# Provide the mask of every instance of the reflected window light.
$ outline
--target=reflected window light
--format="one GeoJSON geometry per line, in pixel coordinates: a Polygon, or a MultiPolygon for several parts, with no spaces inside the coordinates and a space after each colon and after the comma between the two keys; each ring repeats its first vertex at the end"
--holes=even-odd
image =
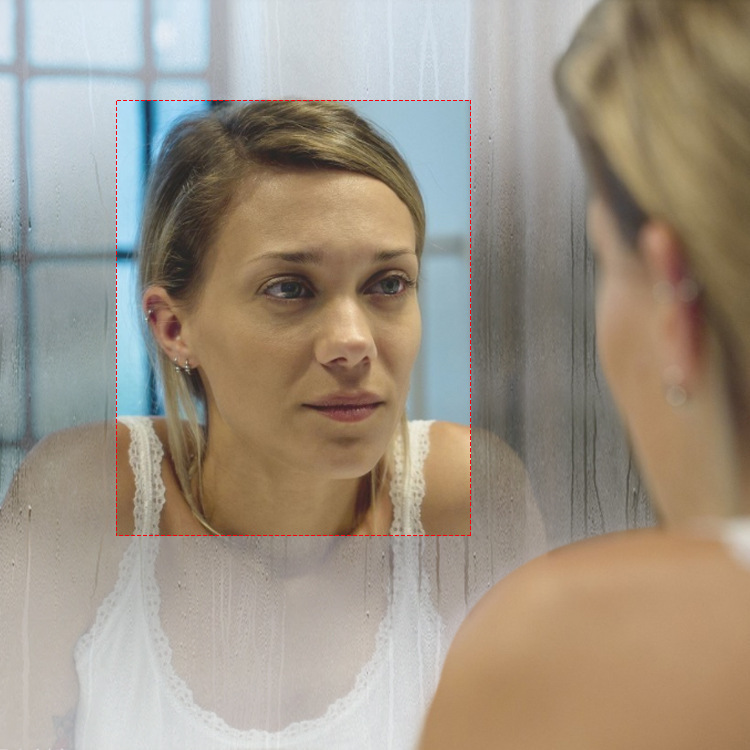
{"type": "MultiPolygon", "coordinates": [[[[22,329],[21,320],[17,313],[20,308],[21,294],[21,283],[19,271],[15,265],[10,262],[2,262],[0,266],[0,355],[2,359],[0,367],[0,439],[3,443],[21,441],[26,430],[23,391],[25,380],[25,364],[21,355],[22,329]]],[[[0,491],[0,500],[4,494],[0,491]]]]}
{"type": "Polygon", "coordinates": [[[154,101],[153,106],[153,132],[151,142],[151,151],[152,159],[156,158],[160,149],[163,139],[169,130],[176,121],[190,114],[206,110],[209,105],[207,101],[154,101]]]}
{"type": "Polygon", "coordinates": [[[0,64],[10,64],[14,62],[16,55],[15,33],[16,19],[16,15],[15,6],[13,0],[0,0],[0,64]]]}
{"type": "Polygon", "coordinates": [[[37,66],[132,71],[143,66],[144,56],[142,36],[143,8],[140,0],[39,0],[27,0],[27,36],[30,62],[37,66]]]}
{"type": "Polygon", "coordinates": [[[17,84],[13,75],[0,75],[0,146],[0,175],[2,175],[5,189],[0,189],[0,257],[10,255],[18,245],[18,231],[19,197],[17,187],[19,183],[18,129],[17,84]]]}
{"type": "Polygon", "coordinates": [[[34,229],[32,237],[35,251],[62,253],[110,253],[110,259],[114,248],[113,224],[114,178],[112,140],[115,124],[115,101],[119,98],[137,98],[143,94],[142,84],[136,79],[114,80],[104,76],[91,80],[83,76],[34,76],[27,85],[29,194],[29,210],[34,229]],[[71,106],[70,102],[85,102],[87,106],[71,106]],[[92,107],[97,117],[91,116],[92,107]]]}
{"type": "Polygon", "coordinates": [[[152,29],[152,41],[154,49],[156,65],[159,71],[170,73],[183,72],[192,73],[204,70],[209,64],[209,31],[210,27],[209,8],[207,0],[182,0],[178,3],[168,0],[157,0],[154,5],[154,21],[152,29]]]}
{"type": "Polygon", "coordinates": [[[200,79],[188,79],[180,77],[178,78],[160,79],[154,83],[151,89],[151,98],[155,100],[196,100],[197,105],[209,99],[210,99],[210,88],[206,80],[200,79]]]}
{"type": "Polygon", "coordinates": [[[118,158],[116,166],[117,194],[117,247],[118,253],[134,251],[137,239],[139,217],[142,209],[143,186],[145,181],[146,163],[141,144],[144,138],[144,109],[141,101],[118,101],[117,106],[117,120],[116,131],[118,154],[122,154],[124,158],[118,158]]]}
{"type": "Polygon", "coordinates": [[[437,252],[437,246],[425,248],[422,284],[420,295],[423,318],[430,323],[424,329],[421,355],[426,375],[424,379],[424,413],[431,416],[439,414],[439,419],[464,424],[469,424],[470,414],[469,383],[470,379],[469,302],[470,297],[467,259],[459,247],[457,252],[446,251],[437,252]]]}
{"type": "Polygon", "coordinates": [[[0,506],[2,506],[3,501],[10,486],[10,482],[21,463],[24,455],[23,451],[17,448],[11,448],[0,451],[0,506]]]}
{"type": "Polygon", "coordinates": [[[143,346],[140,325],[140,311],[137,299],[137,269],[133,260],[118,261],[117,286],[117,358],[118,375],[121,371],[123,376],[117,378],[117,415],[138,415],[147,414],[152,410],[149,401],[149,363],[143,346]]]}

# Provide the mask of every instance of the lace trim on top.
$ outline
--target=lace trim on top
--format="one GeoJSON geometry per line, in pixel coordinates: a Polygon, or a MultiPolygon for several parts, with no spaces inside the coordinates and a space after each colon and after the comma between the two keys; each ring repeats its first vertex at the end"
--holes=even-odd
{"type": "Polygon", "coordinates": [[[129,462],[135,478],[134,519],[134,535],[156,535],[160,533],[159,525],[160,515],[165,502],[165,488],[162,477],[161,466],[164,454],[163,447],[153,427],[151,420],[147,418],[120,418],[120,422],[129,427],[131,439],[129,454],[129,462]]]}
{"type": "MultiPolygon", "coordinates": [[[[313,739],[316,733],[330,732],[331,725],[344,717],[367,697],[369,685],[377,671],[388,667],[387,656],[392,636],[393,590],[406,571],[394,570],[394,582],[390,587],[388,608],[376,635],[373,654],[360,670],[351,691],[333,702],[322,716],[291,723],[279,731],[234,728],[217,714],[198,705],[191,689],[174,670],[171,645],[160,621],[161,596],[155,574],[155,563],[158,552],[159,516],[165,501],[165,489],[161,475],[162,447],[149,418],[119,418],[131,430],[130,463],[135,477],[136,491],[134,504],[135,534],[155,537],[134,536],[121,561],[117,583],[100,607],[93,628],[79,639],[75,649],[75,660],[79,660],[99,635],[121,599],[140,561],[142,591],[148,630],[153,642],[156,666],[168,690],[182,708],[206,729],[226,739],[264,747],[277,743],[313,739]]],[[[390,490],[394,511],[391,534],[421,534],[420,506],[424,495],[423,464],[429,450],[429,422],[411,422],[409,456],[405,455],[400,435],[394,451],[394,474],[390,490]],[[404,491],[414,492],[412,499],[404,491]]],[[[419,592],[423,614],[431,611],[428,586],[419,592]]],[[[435,612],[432,619],[440,620],[435,612]]]]}
{"type": "MultiPolygon", "coordinates": [[[[136,487],[134,501],[134,535],[158,535],[159,531],[159,516],[165,500],[165,490],[161,474],[161,464],[163,456],[163,449],[149,418],[121,417],[117,421],[127,426],[130,431],[129,463],[133,472],[136,487]]],[[[119,602],[124,596],[138,558],[139,549],[137,542],[146,542],[134,536],[118,566],[118,577],[114,588],[98,608],[93,627],[79,638],[74,649],[74,661],[79,662],[94,640],[98,638],[119,602]]]]}
{"type": "Polygon", "coordinates": [[[390,531],[390,535],[424,535],[424,529],[421,520],[421,507],[425,492],[424,464],[430,448],[429,433],[433,421],[414,421],[409,423],[409,443],[408,450],[404,451],[404,442],[401,434],[397,435],[393,455],[393,475],[390,488],[390,496],[393,507],[394,515],[390,531]]]}
{"type": "Polygon", "coordinates": [[[378,629],[373,654],[363,666],[357,676],[353,687],[348,693],[333,702],[322,715],[311,719],[295,721],[278,731],[254,729],[239,729],[230,725],[214,711],[203,708],[196,702],[191,688],[176,672],[173,666],[172,651],[169,641],[162,628],[159,616],[160,598],[158,588],[148,588],[146,602],[150,631],[153,637],[157,667],[166,684],[167,689],[183,709],[206,729],[224,739],[240,742],[247,748],[258,746],[263,748],[305,739],[312,740],[317,733],[330,732],[331,725],[341,720],[367,698],[369,685],[377,671],[384,669],[391,633],[392,609],[390,605],[378,629]]]}

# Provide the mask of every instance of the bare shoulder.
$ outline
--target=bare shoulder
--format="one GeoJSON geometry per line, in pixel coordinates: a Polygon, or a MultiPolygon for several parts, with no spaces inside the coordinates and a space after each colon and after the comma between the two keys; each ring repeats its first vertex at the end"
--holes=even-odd
{"type": "Polygon", "coordinates": [[[737,565],[718,542],[647,531],[612,535],[563,548],[536,559],[497,584],[468,617],[452,645],[425,732],[423,749],[455,747],[459,738],[473,747],[576,748],[624,747],[657,748],[742,747],[750,730],[750,719],[739,697],[750,691],[750,643],[746,633],[750,614],[750,573],[737,565]]]}
{"type": "Polygon", "coordinates": [[[86,514],[90,515],[92,510],[103,505],[101,501],[107,497],[114,501],[114,481],[115,453],[114,422],[102,422],[63,430],[47,436],[38,442],[25,458],[14,478],[3,506],[9,508],[16,507],[21,503],[26,507],[31,506],[33,512],[37,510],[43,515],[49,512],[71,514],[75,517],[86,514]],[[81,491],[95,489],[99,492],[91,493],[81,491]]]}
{"type": "MultiPolygon", "coordinates": [[[[0,511],[0,532],[4,551],[17,550],[16,561],[26,558],[23,546],[30,548],[37,539],[41,542],[34,547],[34,560],[42,567],[46,555],[61,562],[88,554],[94,555],[98,572],[102,572],[100,566],[113,548],[109,541],[115,535],[116,453],[115,422],[111,421],[84,425],[50,434],[38,442],[25,458],[14,477],[0,511]]],[[[76,579],[84,584],[85,576],[81,570],[76,579]]]]}
{"type": "Polygon", "coordinates": [[[529,560],[549,549],[545,525],[541,510],[532,490],[532,484],[522,459],[506,441],[490,430],[472,427],[472,463],[471,534],[475,550],[484,557],[491,572],[485,580],[496,581],[529,560]],[[492,550],[502,549],[499,555],[492,550]]]}
{"type": "Polygon", "coordinates": [[[114,585],[118,564],[123,551],[114,538],[115,464],[114,422],[81,426],[53,434],[40,441],[27,456],[15,476],[0,512],[0,640],[5,647],[0,669],[0,692],[3,696],[0,717],[4,740],[11,746],[22,746],[25,730],[30,746],[49,747],[67,735],[68,718],[77,701],[77,683],[72,655],[76,641],[90,627],[99,604],[114,585]]]}
{"type": "Polygon", "coordinates": [[[425,496],[422,508],[422,521],[427,534],[469,534],[470,528],[471,431],[469,427],[449,422],[437,421],[432,424],[430,430],[430,449],[424,466],[425,480],[425,496]]]}
{"type": "Polygon", "coordinates": [[[493,515],[495,524],[512,525],[521,533],[521,527],[533,526],[537,537],[544,537],[541,519],[536,508],[523,462],[506,441],[489,431],[449,422],[437,421],[432,424],[430,432],[430,451],[425,464],[426,494],[422,512],[423,525],[427,534],[474,534],[476,525],[480,525],[486,534],[494,525],[486,516],[493,515]]]}
{"type": "Polygon", "coordinates": [[[526,488],[528,481],[525,466],[518,455],[507,442],[490,430],[475,428],[472,432],[472,467],[478,473],[486,476],[489,483],[499,492],[517,492],[519,488],[526,488]]]}

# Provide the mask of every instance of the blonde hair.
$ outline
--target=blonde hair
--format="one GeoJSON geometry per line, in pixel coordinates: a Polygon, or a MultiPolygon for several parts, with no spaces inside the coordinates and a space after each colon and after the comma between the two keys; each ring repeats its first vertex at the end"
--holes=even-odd
{"type": "MultiPolygon", "coordinates": [[[[260,101],[220,107],[179,121],[166,136],[148,181],[139,247],[139,284],[141,296],[150,285],[162,286],[171,297],[189,307],[197,301],[202,287],[207,259],[221,219],[226,214],[241,182],[251,171],[277,168],[336,169],[374,177],[388,186],[407,207],[414,221],[417,257],[421,259],[425,234],[425,212],[419,188],[407,164],[392,144],[349,106],[337,101],[260,101]]],[[[171,455],[179,485],[196,518],[211,532],[216,533],[204,517],[201,501],[201,467],[207,438],[199,421],[199,409],[206,410],[206,391],[199,372],[180,373],[150,336],[145,337],[162,382],[171,455]]],[[[387,473],[385,456],[360,485],[354,516],[360,519],[376,496],[387,473]]],[[[402,416],[400,431],[406,450],[406,417],[402,416]]]]}
{"type": "Polygon", "coordinates": [[[705,313],[721,344],[731,406],[738,428],[750,417],[748,385],[750,378],[750,3],[745,0],[601,0],[587,16],[555,70],[557,93],[580,147],[591,181],[615,214],[625,239],[632,242],[648,216],[664,220],[678,232],[684,245],[691,274],[700,282],[705,313]]]}

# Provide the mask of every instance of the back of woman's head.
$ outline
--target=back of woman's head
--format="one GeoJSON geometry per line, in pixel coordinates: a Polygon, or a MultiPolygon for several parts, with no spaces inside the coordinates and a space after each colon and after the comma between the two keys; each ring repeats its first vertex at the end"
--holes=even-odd
{"type": "MultiPolygon", "coordinates": [[[[218,228],[238,195],[241,183],[252,174],[272,170],[297,169],[327,169],[342,170],[375,178],[388,186],[409,209],[415,228],[417,257],[421,256],[425,233],[425,211],[417,183],[402,157],[390,142],[346,104],[330,101],[276,100],[224,105],[179,121],[167,135],[149,177],[139,245],[139,284],[141,294],[151,286],[163,287],[175,302],[189,309],[198,301],[218,228]]],[[[194,511],[198,511],[189,485],[194,472],[199,472],[204,438],[198,424],[197,403],[205,407],[206,391],[199,372],[182,373],[148,337],[161,376],[173,459],[180,484],[194,511]],[[190,438],[186,440],[180,417],[187,418],[190,438]]]]}
{"type": "Polygon", "coordinates": [[[603,0],[589,13],[557,67],[555,77],[559,97],[582,152],[592,186],[613,211],[624,239],[632,245],[647,217],[663,219],[677,231],[684,246],[690,272],[700,284],[705,313],[721,343],[732,405],[741,420],[750,418],[749,390],[750,374],[750,3],[745,0],[603,0]]]}

